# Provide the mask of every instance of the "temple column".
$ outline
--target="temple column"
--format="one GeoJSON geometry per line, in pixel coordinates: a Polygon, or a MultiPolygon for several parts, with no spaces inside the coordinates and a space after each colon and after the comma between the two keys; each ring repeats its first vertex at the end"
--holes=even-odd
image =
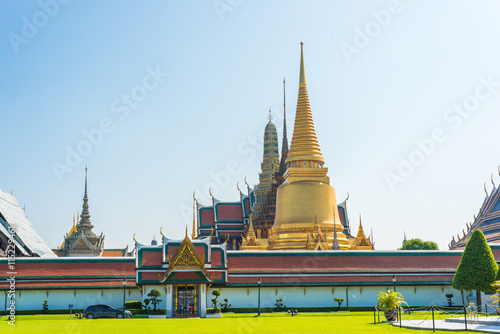
{"type": "Polygon", "coordinates": [[[165,298],[166,302],[166,317],[168,318],[172,318],[174,314],[173,313],[173,297],[175,293],[173,284],[167,284],[167,289],[165,298]]]}
{"type": "Polygon", "coordinates": [[[200,284],[199,289],[199,303],[200,313],[200,317],[205,318],[206,316],[207,297],[206,291],[207,293],[207,285],[203,284],[200,284]]]}

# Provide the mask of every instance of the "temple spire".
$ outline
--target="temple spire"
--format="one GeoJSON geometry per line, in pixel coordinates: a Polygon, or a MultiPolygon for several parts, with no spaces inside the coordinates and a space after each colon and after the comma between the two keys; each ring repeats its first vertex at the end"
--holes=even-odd
{"type": "Polygon", "coordinates": [[[192,230],[192,240],[195,240],[196,236],[196,220],[195,216],[196,208],[196,203],[195,192],[193,192],[193,220],[192,225],[193,223],[192,230]]]}
{"type": "Polygon", "coordinates": [[[83,201],[82,210],[80,217],[80,221],[78,223],[78,229],[82,228],[85,229],[92,229],[93,225],[91,224],[90,217],[88,201],[87,186],[87,167],[86,165],[85,172],[85,188],[83,201]]]}
{"type": "Polygon", "coordinates": [[[283,102],[284,113],[283,116],[284,116],[283,121],[283,132],[282,147],[281,154],[280,167],[279,172],[283,175],[284,175],[286,168],[286,158],[287,160],[289,150],[288,147],[287,131],[286,124],[286,98],[285,81],[285,77],[283,80],[284,104],[283,102]]]}
{"type": "Polygon", "coordinates": [[[286,162],[288,167],[322,167],[324,162],[315,131],[313,121],[307,90],[306,83],[303,48],[303,43],[301,43],[300,79],[294,129],[289,154],[286,162]]]}

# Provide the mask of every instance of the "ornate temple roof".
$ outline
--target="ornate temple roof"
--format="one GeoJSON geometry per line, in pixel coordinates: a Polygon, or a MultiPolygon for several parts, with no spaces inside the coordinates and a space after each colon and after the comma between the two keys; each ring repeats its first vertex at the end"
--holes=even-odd
{"type": "MultiPolygon", "coordinates": [[[[484,188],[486,195],[477,215],[474,215],[474,220],[470,223],[466,223],[466,227],[458,234],[457,234],[456,240],[454,235],[448,246],[450,250],[457,249],[463,249],[474,230],[479,229],[483,232],[489,244],[490,243],[500,243],[500,188],[496,186],[493,180],[493,175],[491,175],[491,181],[493,185],[491,192],[488,192],[485,183],[484,188]]],[[[500,173],[500,166],[499,168],[499,175],[500,173]]]]}
{"type": "Polygon", "coordinates": [[[8,239],[11,234],[7,231],[12,227],[16,232],[15,244],[18,250],[25,256],[56,257],[56,256],[51,249],[41,237],[35,229],[13,195],[4,192],[0,189],[0,235],[4,235],[8,239]]]}

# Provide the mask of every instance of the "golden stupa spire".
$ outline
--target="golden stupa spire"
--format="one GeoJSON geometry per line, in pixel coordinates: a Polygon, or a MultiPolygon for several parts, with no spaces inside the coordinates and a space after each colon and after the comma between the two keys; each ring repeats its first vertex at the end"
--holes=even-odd
{"type": "Polygon", "coordinates": [[[301,51],[300,74],[299,89],[296,112],[294,128],[290,149],[286,162],[288,167],[322,167],[324,162],[315,132],[306,84],[305,68],[304,64],[303,43],[301,43],[301,51]]]}

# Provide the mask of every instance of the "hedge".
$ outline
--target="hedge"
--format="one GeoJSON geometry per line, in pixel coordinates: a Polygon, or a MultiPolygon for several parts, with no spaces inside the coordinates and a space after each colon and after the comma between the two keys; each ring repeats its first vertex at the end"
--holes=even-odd
{"type": "MultiPolygon", "coordinates": [[[[53,310],[49,309],[46,313],[43,313],[42,310],[16,310],[15,313],[17,315],[32,315],[53,314],[70,314],[70,311],[67,309],[53,310]]],[[[83,312],[83,309],[72,309],[72,314],[83,312]]],[[[10,314],[10,310],[6,310],[8,311],[0,311],[0,315],[6,315],[10,314]]]]}
{"type": "Polygon", "coordinates": [[[125,303],[125,308],[128,309],[141,309],[143,304],[142,301],[128,301],[126,302],[125,303]]]}
{"type": "MultiPolygon", "coordinates": [[[[338,311],[338,306],[322,307],[302,307],[288,306],[284,308],[279,312],[287,312],[291,309],[296,310],[300,312],[334,312],[338,311]]],[[[259,309],[255,307],[251,308],[235,308],[231,307],[231,312],[236,313],[257,313],[259,309]]],[[[363,307],[341,307],[340,310],[343,311],[373,311],[373,306],[363,307]]],[[[261,313],[271,313],[276,312],[276,307],[261,307],[261,313]]],[[[208,314],[208,308],[207,311],[208,314]]]]}

